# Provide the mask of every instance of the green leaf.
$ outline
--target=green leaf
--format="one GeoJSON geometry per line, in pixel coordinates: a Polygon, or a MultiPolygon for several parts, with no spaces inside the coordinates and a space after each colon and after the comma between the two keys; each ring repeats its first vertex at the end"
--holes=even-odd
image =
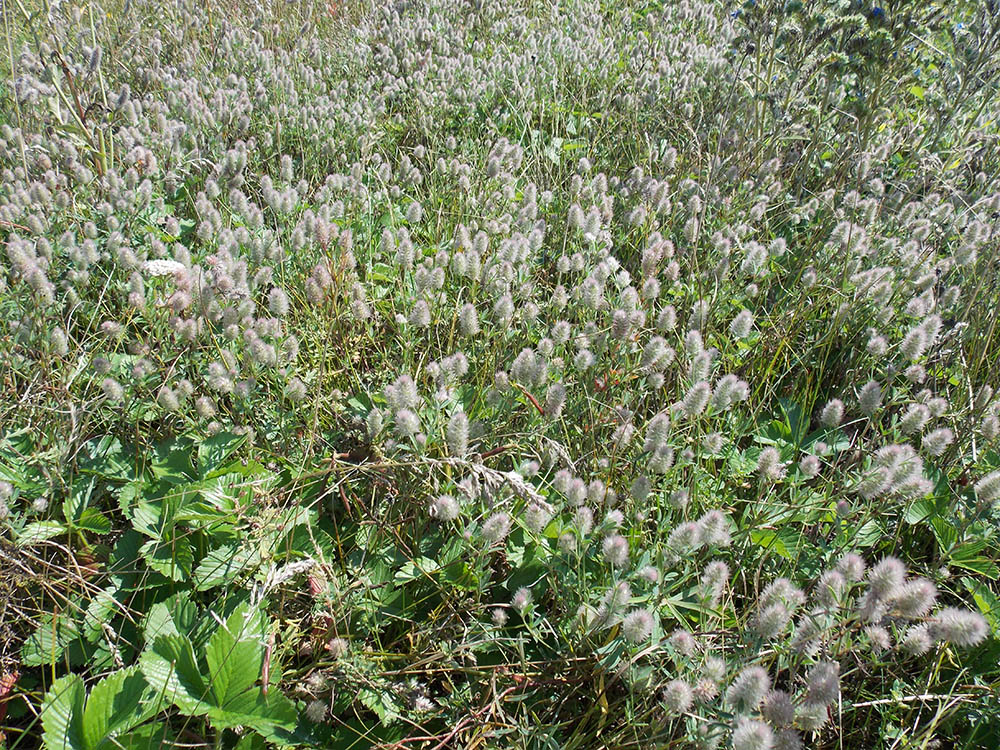
{"type": "Polygon", "coordinates": [[[229,525],[233,520],[233,512],[237,506],[237,497],[249,489],[250,484],[235,475],[224,475],[178,488],[182,501],[174,515],[174,521],[198,521],[208,524],[224,521],[229,525]]]}
{"type": "Polygon", "coordinates": [[[133,667],[113,673],[96,684],[90,693],[84,713],[83,728],[84,740],[87,748],[96,748],[108,738],[130,730],[150,717],[156,710],[156,694],[149,686],[137,667],[133,667]]]}
{"type": "Polygon", "coordinates": [[[859,527],[850,529],[853,536],[853,542],[860,547],[870,547],[883,538],[884,531],[875,519],[870,519],[864,523],[859,527]]]}
{"type": "Polygon", "coordinates": [[[272,691],[265,695],[260,687],[256,687],[230,701],[225,709],[214,708],[207,713],[209,718],[215,728],[225,728],[248,725],[272,741],[281,744],[286,744],[279,730],[290,732],[295,729],[298,721],[298,713],[292,703],[278,691],[272,691]]]}
{"type": "Polygon", "coordinates": [[[751,541],[764,549],[770,549],[785,559],[793,560],[792,552],[800,536],[789,528],[778,531],[767,529],[751,530],[751,541]]]}
{"type": "Polygon", "coordinates": [[[992,590],[981,581],[964,576],[961,580],[965,587],[972,595],[977,607],[990,624],[991,630],[996,631],[1000,626],[1000,600],[992,590]]]}
{"type": "Polygon", "coordinates": [[[176,438],[172,440],[162,442],[156,446],[151,468],[156,478],[172,484],[185,483],[189,482],[196,478],[194,468],[191,461],[192,440],[185,438],[176,438]]]}
{"type": "Polygon", "coordinates": [[[413,560],[407,561],[394,576],[395,583],[405,583],[414,580],[427,580],[440,569],[438,563],[432,559],[425,557],[419,557],[413,560]]]}
{"type": "Polygon", "coordinates": [[[809,412],[789,399],[780,398],[779,402],[784,418],[782,428],[789,441],[798,446],[807,434],[809,425],[809,412]]]}
{"type": "Polygon", "coordinates": [[[198,446],[197,451],[199,476],[205,477],[218,468],[228,459],[230,455],[246,442],[248,436],[224,432],[220,432],[202,441],[198,446]]]}
{"type": "Polygon", "coordinates": [[[223,476],[230,476],[232,479],[234,475],[245,480],[259,480],[265,477],[271,478],[275,474],[259,462],[252,459],[248,459],[244,461],[235,461],[227,463],[208,474],[205,479],[210,480],[223,476]]]}
{"type": "Polygon", "coordinates": [[[132,587],[140,572],[143,576],[146,572],[140,561],[141,556],[140,549],[143,542],[143,537],[133,529],[129,529],[120,536],[111,553],[107,568],[107,572],[113,582],[122,589],[132,587]]]}
{"type": "Polygon", "coordinates": [[[1000,569],[991,559],[980,556],[969,558],[952,557],[950,561],[951,565],[977,573],[993,580],[1000,578],[1000,569]]]}
{"type": "Polygon", "coordinates": [[[244,604],[238,606],[222,625],[214,630],[205,647],[204,660],[209,674],[204,675],[199,667],[190,638],[178,632],[176,626],[163,610],[151,614],[146,631],[155,626],[159,631],[152,646],[140,656],[140,669],[150,685],[183,712],[191,716],[205,715],[217,729],[248,725],[276,743],[286,744],[281,732],[294,731],[298,718],[294,705],[278,691],[267,694],[256,684],[262,673],[266,619],[260,611],[244,604]]]}
{"type": "Polygon", "coordinates": [[[63,502],[63,516],[69,526],[74,527],[88,505],[96,482],[95,478],[89,477],[80,479],[74,482],[67,497],[63,502]]]}
{"type": "Polygon", "coordinates": [[[958,540],[958,533],[956,529],[944,519],[940,517],[933,517],[930,519],[932,529],[938,542],[940,551],[947,553],[954,547],[958,540]]]}
{"type": "Polygon", "coordinates": [[[152,750],[156,748],[172,748],[177,746],[173,743],[174,736],[168,725],[158,722],[138,727],[114,738],[105,740],[96,750],[152,750]]]}
{"type": "Polygon", "coordinates": [[[281,511],[271,520],[263,531],[260,544],[260,548],[264,554],[284,554],[289,547],[288,540],[294,534],[296,527],[314,522],[316,515],[316,510],[299,506],[292,506],[281,511]]]}
{"type": "Polygon", "coordinates": [[[173,524],[178,501],[175,497],[167,497],[149,501],[143,500],[136,503],[133,508],[131,518],[133,527],[138,531],[154,539],[159,539],[173,524]]]}
{"type": "Polygon", "coordinates": [[[373,264],[372,269],[368,274],[368,278],[375,281],[384,282],[391,282],[395,279],[395,274],[392,267],[385,263],[379,262],[373,264]]]}
{"type": "Polygon", "coordinates": [[[192,579],[198,591],[204,591],[234,580],[239,575],[248,569],[256,567],[260,564],[260,556],[258,551],[244,546],[227,545],[212,551],[205,555],[192,575],[192,579]]]}
{"type": "Polygon", "coordinates": [[[363,687],[358,694],[358,700],[366,707],[377,715],[383,725],[388,725],[394,722],[402,711],[402,707],[397,704],[391,694],[386,690],[377,691],[363,687]]]}
{"type": "Polygon", "coordinates": [[[210,691],[198,667],[191,642],[185,635],[165,633],[157,636],[151,648],[140,655],[139,663],[141,671],[149,683],[155,690],[183,712],[191,716],[205,715],[213,707],[206,699],[210,698],[210,691]]]}
{"type": "Polygon", "coordinates": [[[159,635],[166,634],[178,635],[189,634],[194,626],[198,616],[198,609],[196,604],[191,601],[189,592],[185,591],[174,595],[164,601],[154,604],[146,616],[143,626],[143,637],[146,644],[152,644],[159,635]]]}
{"type": "Polygon", "coordinates": [[[936,505],[934,501],[929,499],[922,499],[912,503],[907,507],[903,517],[906,523],[912,524],[916,524],[934,515],[936,511],[936,505]]]}
{"type": "Polygon", "coordinates": [[[76,528],[83,531],[88,531],[97,534],[108,534],[111,530],[111,521],[99,511],[94,508],[89,507],[84,509],[81,515],[74,524],[76,528]]]}
{"type": "Polygon", "coordinates": [[[234,750],[266,750],[266,745],[262,737],[256,734],[245,734],[236,745],[234,750]]]}
{"type": "Polygon", "coordinates": [[[464,561],[459,560],[449,564],[442,569],[443,577],[444,581],[450,586],[467,591],[473,591],[478,589],[480,585],[480,579],[476,572],[464,561]]]}
{"type": "Polygon", "coordinates": [[[64,524],[53,521],[41,521],[28,524],[16,535],[16,544],[21,547],[28,546],[42,542],[59,536],[67,532],[67,528],[64,524]]]}
{"type": "Polygon", "coordinates": [[[94,642],[101,638],[104,633],[104,625],[112,620],[115,614],[126,609],[122,602],[129,594],[121,592],[116,586],[110,586],[100,591],[91,599],[83,616],[83,629],[84,635],[89,641],[94,642]]]}
{"type": "Polygon", "coordinates": [[[135,455],[124,448],[120,440],[112,436],[108,435],[100,438],[95,438],[84,445],[77,463],[80,470],[85,473],[93,474],[104,479],[115,481],[132,481],[141,478],[141,471],[136,464],[135,455]]]}
{"type": "Polygon", "coordinates": [[[74,674],[70,674],[55,681],[46,695],[41,714],[44,745],[49,750],[85,750],[83,726],[85,690],[82,678],[74,674]]]}
{"type": "Polygon", "coordinates": [[[143,545],[141,551],[148,565],[154,570],[175,581],[185,581],[190,578],[194,562],[194,552],[190,542],[184,537],[179,536],[172,532],[161,542],[152,540],[143,545]]]}
{"type": "Polygon", "coordinates": [[[204,652],[209,671],[209,678],[216,705],[224,709],[254,684],[260,676],[264,657],[264,619],[259,610],[247,612],[247,605],[240,605],[209,639],[204,652]]]}
{"type": "Polygon", "coordinates": [[[138,481],[133,481],[121,487],[118,491],[118,505],[121,511],[127,515],[131,514],[133,505],[142,499],[146,486],[144,482],[138,481]]]}
{"type": "Polygon", "coordinates": [[[45,664],[51,664],[60,658],[68,646],[81,636],[78,623],[70,616],[66,614],[55,615],[47,613],[41,616],[39,624],[23,645],[21,650],[22,662],[28,666],[39,666],[45,664]]]}

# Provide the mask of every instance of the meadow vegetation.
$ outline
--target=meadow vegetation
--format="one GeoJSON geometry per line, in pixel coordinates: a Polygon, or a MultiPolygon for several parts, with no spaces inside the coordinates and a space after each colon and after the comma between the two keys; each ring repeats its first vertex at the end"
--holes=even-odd
{"type": "Polygon", "coordinates": [[[1000,731],[1000,229],[1000,9],[995,0],[345,0],[99,0],[3,0],[0,138],[0,747],[75,750],[177,748],[730,748],[734,750],[995,748],[1000,731]]]}

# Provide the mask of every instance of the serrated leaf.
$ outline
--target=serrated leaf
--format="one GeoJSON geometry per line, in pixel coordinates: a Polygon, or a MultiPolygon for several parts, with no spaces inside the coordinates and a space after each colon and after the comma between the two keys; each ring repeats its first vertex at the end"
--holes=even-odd
{"type": "Polygon", "coordinates": [[[113,582],[121,588],[131,587],[136,578],[143,569],[140,563],[140,550],[143,540],[142,536],[132,529],[128,529],[118,540],[113,549],[107,567],[107,571],[113,582]]]}
{"type": "Polygon", "coordinates": [[[108,534],[111,530],[111,521],[96,509],[89,506],[83,510],[81,515],[74,524],[77,529],[97,534],[108,534]]]}
{"type": "Polygon", "coordinates": [[[227,432],[220,432],[200,442],[197,449],[199,475],[204,478],[211,472],[219,468],[229,457],[234,452],[248,440],[246,435],[238,435],[227,432]]]}
{"type": "MultiPolygon", "coordinates": [[[[207,675],[200,670],[190,638],[178,632],[172,620],[161,611],[150,617],[159,623],[159,630],[152,647],[140,656],[141,672],[153,688],[186,714],[193,716],[205,715],[217,729],[245,726],[251,727],[278,744],[287,744],[281,733],[294,731],[298,718],[294,705],[278,691],[267,694],[256,684],[262,673],[266,620],[260,611],[244,604],[237,607],[224,623],[218,626],[209,638],[204,653],[207,675]]],[[[147,622],[147,630],[156,625],[147,622]]]]}
{"type": "Polygon", "coordinates": [[[464,561],[456,561],[444,567],[442,570],[444,580],[448,585],[462,590],[469,591],[477,590],[480,584],[480,579],[474,570],[464,561]]]}
{"type": "Polygon", "coordinates": [[[65,521],[71,526],[77,526],[76,522],[80,519],[89,503],[96,481],[93,477],[80,478],[73,483],[67,496],[63,502],[62,508],[65,521]]]}
{"type": "Polygon", "coordinates": [[[1000,626],[1000,598],[981,581],[964,576],[961,580],[966,589],[971,593],[978,609],[989,622],[992,630],[996,631],[1000,626]]]}
{"type": "Polygon", "coordinates": [[[286,744],[280,730],[290,732],[295,729],[298,721],[298,713],[292,703],[281,692],[273,691],[265,695],[261,689],[257,687],[242,694],[228,703],[226,709],[214,708],[208,713],[208,717],[216,728],[226,728],[240,726],[249,726],[270,740],[279,744],[286,744]]]}
{"type": "Polygon", "coordinates": [[[385,690],[376,692],[375,690],[364,688],[358,692],[358,700],[366,707],[377,715],[383,725],[387,725],[393,722],[398,716],[402,707],[397,705],[390,694],[385,690]]]}
{"type": "Polygon", "coordinates": [[[156,711],[155,704],[156,695],[137,667],[133,667],[113,673],[96,684],[91,691],[86,703],[83,724],[83,736],[87,748],[96,748],[107,739],[128,731],[143,722],[156,711]]]}
{"type": "Polygon", "coordinates": [[[190,578],[194,563],[194,553],[190,542],[184,537],[172,533],[161,542],[152,540],[143,545],[141,550],[144,558],[150,568],[175,581],[185,581],[190,578]]]}
{"type": "Polygon", "coordinates": [[[159,539],[173,523],[173,517],[177,503],[175,499],[167,497],[151,501],[137,501],[132,509],[131,520],[134,529],[154,539],[159,539]]]}
{"type": "Polygon", "coordinates": [[[385,263],[379,262],[373,264],[372,268],[368,275],[368,278],[375,281],[386,282],[392,282],[394,278],[395,274],[392,267],[385,263]]]}
{"type": "Polygon", "coordinates": [[[112,436],[108,435],[87,442],[81,451],[77,464],[80,470],[85,473],[92,474],[111,481],[133,481],[141,478],[141,472],[136,464],[135,456],[132,452],[125,449],[120,440],[112,436]]]}
{"type": "Polygon", "coordinates": [[[67,528],[64,524],[53,521],[41,521],[27,524],[16,536],[16,544],[21,547],[28,546],[42,542],[59,536],[67,532],[67,528]]]}
{"type": "Polygon", "coordinates": [[[117,587],[111,586],[100,591],[91,599],[83,616],[83,627],[84,635],[89,641],[94,642],[102,636],[104,624],[111,620],[114,614],[123,609],[118,597],[124,598],[128,594],[122,594],[117,587]]]}
{"type": "Polygon", "coordinates": [[[155,447],[154,454],[150,467],[157,478],[171,484],[187,483],[195,479],[195,468],[191,462],[192,440],[185,438],[177,438],[172,440],[162,442],[155,447]]]}
{"type": "Polygon", "coordinates": [[[991,560],[982,556],[969,558],[952,557],[949,563],[953,566],[962,568],[982,575],[992,580],[997,580],[1000,576],[1000,568],[991,560]]]}
{"type": "Polygon", "coordinates": [[[39,624],[23,645],[21,651],[22,662],[28,666],[37,666],[53,663],[60,658],[68,646],[81,636],[78,623],[68,615],[54,615],[47,613],[42,616],[39,624]]]}
{"type": "Polygon", "coordinates": [[[197,619],[198,613],[197,605],[190,600],[189,592],[182,592],[152,606],[143,623],[143,636],[146,644],[153,644],[157,637],[164,634],[179,635],[185,635],[189,634],[197,619]]]}
{"type": "Polygon", "coordinates": [[[235,475],[226,475],[190,484],[178,489],[183,498],[174,516],[174,521],[198,521],[211,524],[224,520],[228,522],[232,521],[232,513],[237,507],[236,497],[248,488],[248,484],[235,475]]]}
{"type": "Polygon", "coordinates": [[[70,674],[55,681],[46,695],[41,714],[44,745],[49,750],[86,750],[83,732],[83,719],[85,695],[85,689],[83,681],[78,675],[70,674]]]}
{"type": "Polygon", "coordinates": [[[264,656],[264,619],[259,610],[248,611],[248,607],[244,604],[237,607],[227,620],[210,637],[205,649],[205,656],[209,672],[209,680],[217,707],[228,710],[230,704],[250,688],[260,677],[264,656]]]}
{"type": "Polygon", "coordinates": [[[884,531],[876,520],[870,519],[857,528],[852,530],[853,538],[853,542],[860,547],[870,547],[884,537],[884,531]]]}
{"type": "Polygon", "coordinates": [[[244,461],[237,461],[226,463],[208,474],[203,478],[206,480],[212,480],[224,476],[230,475],[247,480],[251,479],[256,480],[261,480],[265,478],[273,478],[274,473],[262,464],[252,459],[244,461]]]}
{"type": "Polygon", "coordinates": [[[263,533],[260,546],[262,553],[267,554],[276,554],[278,550],[283,550],[287,548],[286,541],[298,526],[315,522],[316,513],[314,509],[298,506],[293,506],[279,512],[268,524],[263,533]]]}
{"type": "Polygon", "coordinates": [[[791,535],[797,540],[798,536],[786,529],[780,531],[776,531],[768,529],[751,530],[751,541],[764,549],[772,550],[783,558],[791,560],[793,556],[786,541],[791,541],[791,535]]]}
{"type": "Polygon", "coordinates": [[[939,549],[943,552],[947,552],[952,549],[958,540],[958,533],[956,529],[943,518],[937,516],[930,519],[932,529],[939,545],[939,549]]]}
{"type": "Polygon", "coordinates": [[[394,581],[397,583],[405,583],[414,580],[426,580],[440,569],[438,563],[432,559],[425,557],[420,557],[406,562],[394,575],[394,581]]]}
{"type": "Polygon", "coordinates": [[[163,723],[157,722],[138,727],[112,739],[105,740],[96,750],[151,750],[155,748],[174,748],[174,735],[169,726],[163,723]]]}
{"type": "Polygon", "coordinates": [[[127,515],[131,515],[133,505],[142,499],[145,488],[145,483],[138,481],[134,481],[126,484],[118,490],[118,505],[121,511],[127,515]]]}
{"type": "Polygon", "coordinates": [[[204,591],[234,580],[239,575],[248,569],[259,565],[260,556],[258,551],[245,546],[228,545],[211,551],[204,556],[192,575],[192,579],[195,583],[197,590],[204,591]]]}
{"type": "Polygon", "coordinates": [[[934,514],[936,510],[936,505],[931,499],[922,499],[912,503],[907,507],[903,517],[905,522],[911,524],[916,524],[928,518],[934,514]]]}
{"type": "Polygon", "coordinates": [[[256,734],[245,734],[237,743],[234,750],[266,750],[266,745],[263,738],[256,734]]]}
{"type": "Polygon", "coordinates": [[[192,716],[205,715],[213,707],[206,699],[210,697],[210,692],[199,670],[191,642],[186,636],[178,634],[162,634],[157,636],[151,648],[141,654],[139,661],[141,671],[154,690],[185,713],[192,716]]]}

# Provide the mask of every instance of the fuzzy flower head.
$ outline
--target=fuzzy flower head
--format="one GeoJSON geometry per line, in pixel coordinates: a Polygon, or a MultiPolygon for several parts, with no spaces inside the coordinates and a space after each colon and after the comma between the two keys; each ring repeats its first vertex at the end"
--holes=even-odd
{"type": "Polygon", "coordinates": [[[771,688],[771,680],[766,670],[759,666],[752,666],[744,669],[735,679],[726,692],[726,702],[736,713],[748,713],[757,709],[768,693],[771,688]]]}
{"type": "Polygon", "coordinates": [[[533,597],[529,589],[525,587],[520,587],[515,593],[511,601],[511,606],[519,613],[524,614],[532,604],[533,597]]]}
{"type": "Polygon", "coordinates": [[[687,630],[677,629],[669,636],[669,642],[675,651],[682,656],[692,656],[697,650],[697,641],[687,630]]]}
{"type": "Polygon", "coordinates": [[[858,402],[860,411],[867,416],[871,416],[881,407],[882,399],[882,387],[876,380],[870,380],[859,390],[858,397],[858,402]]]}
{"type": "Polygon", "coordinates": [[[469,434],[469,421],[463,410],[457,410],[450,419],[446,429],[446,445],[451,456],[461,457],[465,455],[468,450],[469,434]]]}
{"type": "Polygon", "coordinates": [[[667,712],[673,716],[678,716],[688,711],[693,703],[693,693],[689,684],[683,680],[677,679],[669,682],[662,692],[662,696],[667,712]]]}
{"type": "Polygon", "coordinates": [[[622,632],[624,636],[630,643],[637,644],[642,643],[648,639],[652,633],[654,622],[654,618],[652,612],[647,609],[635,609],[628,613],[622,621],[622,632]]]}
{"type": "Polygon", "coordinates": [[[924,578],[917,578],[907,581],[891,595],[891,607],[895,612],[904,617],[913,618],[922,617],[928,614],[935,604],[937,593],[936,586],[930,581],[924,578]]]}
{"type": "Polygon", "coordinates": [[[700,579],[700,585],[706,599],[714,605],[718,603],[724,593],[729,580],[730,572],[728,566],[722,561],[716,560],[707,564],[700,579]]]}
{"type": "Polygon", "coordinates": [[[924,624],[911,625],[903,634],[900,640],[899,647],[905,652],[915,656],[919,656],[927,653],[933,647],[933,641],[928,626],[924,624]]]}
{"type": "Polygon", "coordinates": [[[826,706],[836,701],[840,693],[840,666],[835,662],[819,662],[811,667],[806,678],[806,703],[826,706]]]}
{"type": "Polygon", "coordinates": [[[495,544],[499,543],[505,539],[510,531],[511,525],[511,520],[509,515],[503,512],[497,512],[490,516],[483,525],[481,533],[484,540],[490,544],[495,544]]]}
{"type": "Polygon", "coordinates": [[[760,709],[762,715],[772,727],[779,728],[791,726],[795,719],[795,709],[790,695],[782,690],[771,690],[766,696],[760,709]]]}
{"type": "Polygon", "coordinates": [[[787,470],[785,465],[782,461],[778,450],[772,446],[768,446],[761,451],[758,460],[757,468],[761,476],[771,481],[777,482],[784,478],[787,470]]]}
{"type": "Polygon", "coordinates": [[[869,586],[874,595],[881,599],[891,598],[902,586],[906,577],[906,566],[897,558],[889,556],[883,559],[869,570],[868,575],[869,586]]]}
{"type": "Polygon", "coordinates": [[[700,541],[704,544],[717,547],[727,547],[731,544],[730,519],[724,514],[716,509],[706,512],[697,522],[700,529],[700,541]]]}
{"type": "Polygon", "coordinates": [[[740,716],[732,735],[732,750],[773,750],[775,739],[773,731],[766,723],[740,716]]]}
{"type": "Polygon", "coordinates": [[[672,555],[677,558],[685,557],[697,551],[704,543],[703,530],[701,525],[696,522],[686,522],[679,525],[672,530],[667,539],[666,545],[672,555]]]}
{"type": "Polygon", "coordinates": [[[820,420],[822,425],[828,429],[832,429],[838,427],[843,420],[844,414],[844,405],[842,401],[838,399],[831,399],[824,407],[821,413],[820,420]]]}
{"type": "Polygon", "coordinates": [[[848,580],[853,582],[860,581],[864,575],[866,570],[866,565],[863,559],[859,556],[853,553],[847,553],[837,562],[836,569],[848,580]]]}
{"type": "Polygon", "coordinates": [[[752,313],[748,310],[744,309],[734,318],[730,325],[730,331],[734,338],[739,339],[747,338],[753,328],[754,320],[752,313]]]}
{"type": "Polygon", "coordinates": [[[551,508],[546,504],[538,502],[531,502],[524,511],[524,517],[526,525],[533,531],[540,534],[546,527],[551,519],[553,514],[551,508]]]}
{"type": "Polygon", "coordinates": [[[953,644],[960,647],[967,648],[975,646],[982,642],[989,634],[989,626],[984,617],[979,613],[952,607],[948,607],[938,611],[929,626],[929,634],[935,640],[953,644]]]}
{"type": "Polygon", "coordinates": [[[447,522],[456,520],[460,513],[460,506],[453,496],[449,495],[440,495],[434,499],[431,503],[429,511],[432,517],[441,522],[447,522]]]}
{"type": "Polygon", "coordinates": [[[981,503],[992,505],[1000,501],[1000,471],[994,471],[984,476],[974,484],[974,489],[981,503]]]}

